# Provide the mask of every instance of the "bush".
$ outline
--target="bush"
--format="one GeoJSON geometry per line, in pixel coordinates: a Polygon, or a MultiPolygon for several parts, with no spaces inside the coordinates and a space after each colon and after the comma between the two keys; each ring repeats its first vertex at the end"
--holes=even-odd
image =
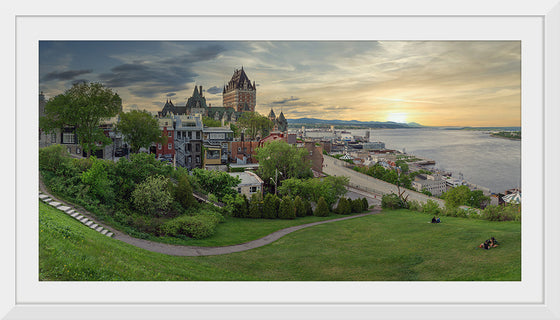
{"type": "Polygon", "coordinates": [[[200,215],[190,216],[184,215],[171,220],[160,226],[159,229],[161,235],[173,236],[184,235],[196,239],[201,239],[206,238],[214,234],[217,224],[213,218],[205,215],[200,215]]]}
{"type": "Polygon", "coordinates": [[[314,216],[323,217],[329,216],[330,212],[329,208],[324,198],[322,197],[320,197],[318,201],[317,206],[314,212],[314,216]]]}
{"type": "Polygon", "coordinates": [[[363,203],[361,199],[353,199],[355,200],[351,200],[351,204],[352,212],[355,213],[360,213],[366,210],[365,209],[364,210],[363,203]]]}
{"type": "Polygon", "coordinates": [[[348,198],[342,197],[341,197],[338,202],[338,204],[335,210],[335,213],[343,215],[346,215],[351,214],[352,210],[351,203],[348,198]]]}
{"type": "Polygon", "coordinates": [[[394,209],[405,208],[407,207],[405,202],[401,200],[397,194],[391,193],[392,194],[387,194],[383,195],[382,200],[382,208],[394,209]]]}
{"type": "Polygon", "coordinates": [[[281,202],[279,207],[278,214],[278,218],[283,219],[295,219],[296,217],[296,209],[292,200],[288,197],[284,197],[281,202]]]}
{"type": "Polygon", "coordinates": [[[429,199],[422,207],[422,212],[432,215],[438,215],[441,213],[441,209],[439,207],[438,203],[433,200],[429,199]]]}
{"type": "Polygon", "coordinates": [[[144,212],[149,215],[165,215],[167,208],[168,210],[173,199],[169,191],[169,187],[168,185],[169,179],[158,175],[153,177],[148,177],[145,182],[138,185],[132,194],[134,204],[137,209],[144,212]]]}
{"type": "Polygon", "coordinates": [[[521,217],[520,209],[519,205],[501,205],[503,206],[489,205],[482,211],[481,218],[486,220],[493,221],[520,221],[521,217]]]}
{"type": "Polygon", "coordinates": [[[364,210],[367,211],[368,211],[369,207],[369,203],[366,197],[365,197],[363,198],[362,199],[362,205],[364,210]]]}
{"type": "Polygon", "coordinates": [[[310,201],[306,200],[304,200],[303,199],[305,208],[306,216],[312,216],[313,214],[313,209],[311,204],[310,201]]]}
{"type": "Polygon", "coordinates": [[[263,213],[262,215],[263,201],[259,194],[253,194],[251,198],[251,200],[249,204],[249,208],[248,217],[253,218],[262,218],[263,213]]]}
{"type": "Polygon", "coordinates": [[[182,174],[179,179],[177,186],[175,189],[175,200],[180,203],[182,207],[186,209],[196,205],[196,201],[192,193],[193,191],[186,174],[182,174]]]}
{"type": "Polygon", "coordinates": [[[295,201],[294,199],[294,204],[296,212],[296,216],[299,217],[303,217],[307,215],[307,210],[304,202],[301,198],[300,196],[296,196],[295,201]]]}
{"type": "Polygon", "coordinates": [[[40,170],[46,170],[55,173],[59,173],[63,167],[67,167],[70,165],[71,161],[65,148],[61,145],[56,144],[48,147],[42,148],[39,151],[39,166],[40,170]]]}
{"type": "Polygon", "coordinates": [[[280,199],[275,195],[270,193],[265,196],[263,206],[263,218],[271,219],[275,219],[278,218],[278,210],[280,202],[280,199]]]}
{"type": "Polygon", "coordinates": [[[104,160],[99,160],[94,157],[91,157],[92,166],[86,171],[81,174],[81,181],[90,187],[90,191],[94,197],[107,204],[113,204],[115,196],[114,192],[112,188],[112,182],[108,178],[108,174],[105,162],[104,160]]]}
{"type": "Polygon", "coordinates": [[[408,201],[409,210],[413,211],[422,212],[422,206],[418,201],[414,200],[410,201],[408,201]]]}

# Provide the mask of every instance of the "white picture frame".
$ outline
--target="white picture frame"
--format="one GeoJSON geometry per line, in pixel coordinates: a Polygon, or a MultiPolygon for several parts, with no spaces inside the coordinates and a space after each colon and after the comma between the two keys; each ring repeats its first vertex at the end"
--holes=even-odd
{"type": "MultiPolygon", "coordinates": [[[[8,205],[0,238],[5,261],[0,278],[1,287],[0,314],[6,319],[30,318],[77,319],[93,318],[154,319],[194,318],[199,319],[242,319],[289,318],[329,319],[387,318],[398,319],[419,318],[442,319],[454,318],[533,319],[560,319],[560,234],[557,230],[560,225],[555,199],[559,193],[558,183],[560,176],[558,167],[560,130],[557,123],[560,119],[560,30],[560,0],[535,2],[513,3],[505,1],[465,3],[450,3],[446,1],[396,1],[384,4],[347,2],[334,4],[283,2],[282,7],[260,6],[257,1],[229,3],[225,1],[211,4],[195,3],[172,4],[177,11],[164,4],[150,6],[134,3],[96,2],[94,7],[83,5],[73,7],[35,1],[20,2],[3,11],[2,22],[9,42],[15,45],[14,50],[5,53],[4,85],[15,109],[6,108],[9,119],[14,121],[3,128],[4,137],[17,137],[8,141],[8,150],[13,150],[15,157],[4,159],[6,182],[4,200],[8,205]],[[236,283],[231,285],[241,292],[275,290],[280,303],[239,298],[234,301],[198,301],[194,303],[152,301],[135,297],[126,302],[72,301],[68,296],[93,293],[98,297],[107,289],[126,293],[126,287],[142,288],[142,284],[128,283],[114,283],[107,286],[75,282],[65,284],[64,289],[51,291],[51,286],[29,278],[37,264],[21,251],[28,246],[25,240],[36,224],[29,208],[36,203],[36,191],[29,182],[37,181],[37,173],[25,168],[37,167],[37,152],[25,147],[36,140],[35,124],[27,118],[23,108],[35,108],[38,94],[37,73],[29,72],[29,64],[36,65],[33,40],[105,39],[112,33],[117,38],[132,40],[158,39],[162,37],[161,30],[141,29],[147,20],[169,20],[167,39],[180,39],[185,36],[185,29],[181,29],[183,19],[205,22],[222,21],[217,25],[200,23],[199,28],[188,29],[190,39],[246,39],[244,35],[227,29],[227,22],[253,21],[256,25],[248,40],[265,40],[277,26],[267,29],[268,19],[295,19],[294,24],[302,27],[297,34],[302,39],[366,39],[369,31],[358,27],[409,25],[408,30],[376,30],[392,40],[422,40],[424,30],[437,30],[431,22],[443,18],[450,24],[462,19],[481,20],[482,25],[488,25],[488,39],[497,39],[502,32],[509,41],[517,38],[506,30],[492,33],[492,22],[497,23],[527,20],[537,22],[534,32],[543,38],[528,39],[543,53],[537,74],[542,78],[531,78],[532,84],[523,81],[523,85],[533,86],[532,94],[540,95],[541,106],[523,106],[523,118],[531,118],[529,128],[524,127],[523,152],[534,151],[537,160],[534,164],[533,191],[523,189],[535,200],[536,207],[523,207],[523,212],[533,210],[543,213],[535,219],[544,236],[537,249],[526,245],[526,225],[531,225],[532,221],[523,221],[523,255],[542,260],[542,269],[531,269],[530,262],[522,267],[536,272],[522,275],[532,283],[527,288],[531,296],[497,300],[489,299],[473,303],[444,303],[427,299],[414,303],[399,301],[368,302],[364,299],[357,302],[339,301],[335,298],[302,303],[282,299],[293,292],[311,294],[329,290],[330,283],[319,284],[312,288],[306,283],[236,283]],[[101,27],[98,20],[91,24],[94,19],[105,19],[108,27],[101,27]],[[320,20],[341,21],[334,26],[320,20]],[[348,24],[356,28],[349,33],[348,24]],[[124,32],[117,28],[125,24],[124,32]]],[[[437,31],[441,38],[465,39],[471,31],[465,25],[437,31]]],[[[231,283],[199,283],[200,296],[209,297],[231,283]]],[[[507,290],[518,284],[482,282],[471,285],[476,290],[507,290]]],[[[366,293],[372,288],[366,284],[341,284],[345,294],[366,293]]],[[[381,287],[394,287],[398,290],[421,290],[423,284],[396,283],[392,284],[381,283],[381,287]]],[[[180,283],[162,283],[150,288],[156,290],[170,290],[177,294],[183,292],[180,283]]],[[[437,295],[436,289],[462,285],[453,283],[426,284],[431,288],[429,294],[437,295]]],[[[286,41],[297,35],[291,30],[286,41]]],[[[277,38],[287,37],[279,29],[277,38]]],[[[525,75],[535,70],[522,69],[525,75]]]]}

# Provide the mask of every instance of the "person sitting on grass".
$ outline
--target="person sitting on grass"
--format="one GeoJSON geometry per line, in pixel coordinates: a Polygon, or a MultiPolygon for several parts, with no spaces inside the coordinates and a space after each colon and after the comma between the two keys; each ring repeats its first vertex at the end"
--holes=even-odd
{"type": "Polygon", "coordinates": [[[436,218],[436,223],[440,223],[441,222],[439,217],[436,218]]]}
{"type": "Polygon", "coordinates": [[[479,247],[480,248],[482,248],[488,250],[490,247],[490,240],[486,240],[485,242],[480,244],[479,247]]]}
{"type": "Polygon", "coordinates": [[[497,247],[499,245],[497,240],[493,237],[491,237],[490,242],[491,247],[497,247]]]}
{"type": "Polygon", "coordinates": [[[437,223],[437,222],[435,215],[432,219],[431,223],[437,223]]]}

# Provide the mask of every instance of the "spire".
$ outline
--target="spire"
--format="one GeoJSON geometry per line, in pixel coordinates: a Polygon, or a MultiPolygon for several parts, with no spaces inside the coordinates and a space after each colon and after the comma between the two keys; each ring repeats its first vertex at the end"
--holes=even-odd
{"type": "Polygon", "coordinates": [[[198,88],[195,84],[194,88],[193,95],[194,96],[198,95],[198,88]]]}

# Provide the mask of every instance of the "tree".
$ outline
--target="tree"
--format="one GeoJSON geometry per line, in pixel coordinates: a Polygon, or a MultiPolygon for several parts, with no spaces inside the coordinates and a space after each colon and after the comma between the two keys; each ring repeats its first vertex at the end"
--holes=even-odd
{"type": "Polygon", "coordinates": [[[442,197],[445,201],[446,207],[451,208],[456,208],[462,205],[467,205],[471,196],[470,188],[469,190],[468,186],[463,185],[451,189],[443,194],[442,197]]]}
{"type": "Polygon", "coordinates": [[[40,128],[46,132],[53,132],[57,129],[62,129],[66,127],[73,127],[78,139],[78,142],[89,158],[92,152],[96,151],[98,147],[98,143],[104,146],[111,143],[111,139],[106,136],[100,126],[103,121],[108,119],[117,115],[122,108],[122,101],[118,94],[114,93],[111,89],[105,87],[100,83],[89,83],[81,82],[75,84],[63,93],[54,97],[47,102],[45,106],[45,116],[40,118],[40,128]]]}
{"type": "Polygon", "coordinates": [[[325,217],[329,215],[330,214],[330,210],[324,198],[322,196],[318,201],[317,206],[314,212],[314,216],[323,217],[325,217]]]}
{"type": "Polygon", "coordinates": [[[235,187],[241,182],[241,179],[230,175],[226,172],[219,171],[215,170],[207,170],[196,168],[192,170],[193,175],[202,189],[217,196],[220,201],[225,195],[229,194],[233,196],[237,194],[237,191],[232,188],[235,187]]]}
{"type": "Polygon", "coordinates": [[[351,204],[347,198],[343,197],[342,196],[339,200],[337,207],[335,211],[338,214],[346,215],[351,213],[352,209],[351,204]]]}
{"type": "Polygon", "coordinates": [[[296,216],[299,217],[303,217],[307,215],[307,209],[304,202],[301,198],[300,196],[296,196],[296,197],[294,200],[294,205],[296,209],[296,216]]]}
{"type": "Polygon", "coordinates": [[[217,120],[214,119],[209,117],[203,116],[202,122],[203,120],[203,125],[207,127],[221,127],[222,125],[221,121],[217,120]]]}
{"type": "Polygon", "coordinates": [[[365,212],[366,211],[369,209],[369,204],[367,198],[363,197],[365,198],[362,198],[362,206],[365,212]]]}
{"type": "Polygon", "coordinates": [[[263,218],[272,219],[276,219],[278,216],[278,209],[280,201],[278,197],[275,195],[270,193],[265,196],[263,206],[263,218]]]}
{"type": "Polygon", "coordinates": [[[348,185],[349,179],[343,176],[333,177],[335,176],[329,176],[324,178],[315,178],[303,180],[294,178],[284,180],[278,190],[281,195],[293,197],[300,195],[299,196],[305,199],[309,199],[315,202],[318,202],[319,198],[323,197],[329,207],[332,207],[339,197],[346,194],[347,190],[345,186],[348,185]]]}
{"type": "Polygon", "coordinates": [[[397,160],[396,163],[397,166],[401,168],[402,172],[405,173],[409,171],[409,167],[407,163],[403,160],[397,160]]]}
{"type": "Polygon", "coordinates": [[[486,196],[484,196],[483,191],[479,190],[475,190],[471,191],[469,199],[467,201],[467,205],[477,208],[483,208],[488,205],[490,201],[490,197],[486,196]]]}
{"type": "Polygon", "coordinates": [[[264,181],[269,182],[271,178],[276,179],[277,170],[282,173],[278,175],[278,180],[280,181],[291,178],[303,178],[312,176],[310,160],[306,160],[307,150],[303,148],[298,148],[289,144],[284,141],[274,141],[266,144],[262,147],[256,149],[257,152],[256,157],[259,163],[259,174],[264,181]]]}
{"type": "Polygon", "coordinates": [[[162,133],[159,127],[158,122],[151,114],[144,110],[141,111],[135,110],[128,112],[124,112],[120,114],[120,120],[117,126],[117,131],[121,132],[125,139],[129,143],[133,153],[138,153],[141,147],[149,148],[153,142],[166,143],[168,137],[162,137],[162,133]]]}
{"type": "Polygon", "coordinates": [[[135,206],[139,211],[144,212],[150,215],[165,215],[165,211],[169,208],[173,198],[169,190],[169,179],[159,175],[148,177],[145,182],[138,185],[134,190],[132,194],[133,201],[135,206]]]}
{"type": "Polygon", "coordinates": [[[237,125],[244,129],[244,131],[251,140],[255,140],[255,139],[260,132],[261,137],[267,136],[272,128],[273,124],[271,120],[264,116],[256,112],[243,112],[237,121],[237,125]]]}
{"type": "Polygon", "coordinates": [[[179,179],[177,186],[175,190],[175,199],[186,209],[196,204],[196,201],[192,193],[193,191],[191,186],[188,180],[187,174],[182,174],[179,179]]]}
{"type": "Polygon", "coordinates": [[[280,204],[278,212],[278,218],[283,219],[295,219],[296,217],[296,209],[292,200],[288,197],[284,197],[280,203],[280,204]]]}
{"type": "Polygon", "coordinates": [[[251,218],[262,218],[262,215],[263,201],[260,195],[256,193],[252,195],[249,205],[249,209],[248,216],[251,218]]]}

